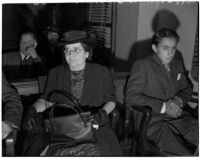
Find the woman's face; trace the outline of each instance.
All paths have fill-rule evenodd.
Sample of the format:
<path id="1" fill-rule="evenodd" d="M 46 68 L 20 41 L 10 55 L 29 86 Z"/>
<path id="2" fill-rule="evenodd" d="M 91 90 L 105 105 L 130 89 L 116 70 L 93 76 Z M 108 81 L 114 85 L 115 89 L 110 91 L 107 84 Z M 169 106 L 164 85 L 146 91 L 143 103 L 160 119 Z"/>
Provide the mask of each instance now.
<path id="1" fill-rule="evenodd" d="M 90 52 L 86 52 L 83 47 L 81 43 L 75 43 L 73 44 L 69 44 L 64 46 L 64 52 L 66 60 L 69 65 L 70 69 L 74 71 L 78 71 L 83 69 L 85 65 L 86 61 L 87 57 L 88 59 L 89 53 Z"/>

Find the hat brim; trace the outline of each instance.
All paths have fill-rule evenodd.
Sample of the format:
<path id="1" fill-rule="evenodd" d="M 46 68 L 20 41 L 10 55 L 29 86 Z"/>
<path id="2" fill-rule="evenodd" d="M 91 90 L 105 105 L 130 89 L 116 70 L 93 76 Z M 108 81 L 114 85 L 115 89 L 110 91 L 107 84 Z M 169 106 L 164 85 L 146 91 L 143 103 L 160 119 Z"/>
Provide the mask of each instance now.
<path id="1" fill-rule="evenodd" d="M 61 39 L 58 43 L 58 46 L 61 47 L 65 46 L 66 45 L 77 43 L 85 43 L 89 45 L 89 46 L 93 48 L 96 47 L 97 43 L 96 41 L 88 39 L 77 39 L 79 40 L 67 41 L 61 41 Z"/>

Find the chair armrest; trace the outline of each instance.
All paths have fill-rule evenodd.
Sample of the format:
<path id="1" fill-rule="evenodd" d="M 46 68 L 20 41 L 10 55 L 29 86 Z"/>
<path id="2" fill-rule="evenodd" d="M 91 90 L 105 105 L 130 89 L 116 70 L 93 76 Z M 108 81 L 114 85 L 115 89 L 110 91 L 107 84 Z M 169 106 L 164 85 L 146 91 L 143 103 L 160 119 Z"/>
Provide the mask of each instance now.
<path id="1" fill-rule="evenodd" d="M 132 138 L 133 130 L 134 130 L 133 126 L 134 124 L 133 120 L 135 120 L 133 118 L 132 111 L 130 110 L 131 109 L 126 107 L 125 109 L 124 124 L 124 138 L 127 142 L 130 137 Z"/>
<path id="2" fill-rule="evenodd" d="M 116 109 L 114 109 L 109 115 L 111 128 L 114 130 L 117 128 L 117 124 L 119 119 L 119 111 Z"/>
<path id="3" fill-rule="evenodd" d="M 133 109 L 139 111 L 148 116 L 149 115 L 151 115 L 152 111 L 151 107 L 147 106 L 135 105 L 133 106 L 130 107 L 131 112 Z"/>
<path id="4" fill-rule="evenodd" d="M 199 97 L 197 92 L 193 92 L 192 96 L 189 101 L 189 103 L 192 103 L 197 105 L 194 107 L 190 107 L 192 108 L 196 108 L 198 104 Z"/>
<path id="5" fill-rule="evenodd" d="M 122 109 L 123 103 L 122 105 L 119 101 L 118 103 L 117 101 L 115 109 L 109 114 L 111 128 L 114 130 L 116 130 L 118 125 L 118 122 L 120 117 L 120 113 L 119 112 L 121 107 Z"/>
<path id="6" fill-rule="evenodd" d="M 18 131 L 14 130 L 11 132 L 10 133 L 5 139 L 5 152 L 6 156 L 15 156 L 15 143 L 17 136 L 17 132 Z"/>
<path id="7" fill-rule="evenodd" d="M 143 114 L 139 127 L 139 140 L 140 140 L 142 141 L 138 141 L 140 147 L 144 149 L 146 149 L 148 146 L 148 142 L 146 137 L 147 133 L 147 129 L 150 119 L 151 121 L 152 114 L 152 110 L 149 106 L 133 105 L 135 106 L 131 106 L 130 109 L 130 110 L 133 115 L 134 110 L 141 112 Z"/>

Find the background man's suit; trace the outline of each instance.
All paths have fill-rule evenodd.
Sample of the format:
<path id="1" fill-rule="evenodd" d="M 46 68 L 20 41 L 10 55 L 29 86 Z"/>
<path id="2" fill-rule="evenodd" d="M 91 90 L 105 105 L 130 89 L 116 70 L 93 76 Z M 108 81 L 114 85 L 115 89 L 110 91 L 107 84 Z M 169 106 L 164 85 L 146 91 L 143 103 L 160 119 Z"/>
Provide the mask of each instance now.
<path id="1" fill-rule="evenodd" d="M 6 76 L 6 77 L 9 81 L 14 80 L 22 79 L 27 78 L 33 78 L 38 77 L 43 75 L 47 75 L 47 69 L 45 64 L 41 58 L 39 56 L 35 59 L 34 59 L 30 56 L 27 60 L 23 61 L 22 60 L 20 53 L 21 52 L 7 52 L 9 53 L 4 53 L 2 56 L 2 60 L 3 70 Z"/>

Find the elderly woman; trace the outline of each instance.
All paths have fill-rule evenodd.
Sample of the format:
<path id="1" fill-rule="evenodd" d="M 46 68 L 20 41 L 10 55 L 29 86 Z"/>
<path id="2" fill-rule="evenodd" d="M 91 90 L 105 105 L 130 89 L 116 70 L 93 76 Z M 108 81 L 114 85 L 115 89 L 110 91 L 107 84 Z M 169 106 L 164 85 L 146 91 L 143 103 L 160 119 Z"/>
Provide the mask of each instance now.
<path id="1" fill-rule="evenodd" d="M 108 114 L 112 112 L 116 106 L 115 101 L 114 93 L 113 84 L 110 72 L 106 67 L 86 62 L 86 61 L 90 56 L 92 39 L 91 41 L 87 32 L 81 31 L 71 31 L 63 34 L 63 36 L 60 40 L 66 60 L 67 64 L 53 68 L 49 73 L 47 82 L 45 90 L 43 97 L 36 102 L 33 106 L 34 106 L 37 112 L 42 112 L 52 105 L 55 100 L 47 101 L 47 97 L 49 93 L 55 90 L 59 90 L 66 91 L 72 94 L 75 98 L 79 100 L 81 105 L 84 107 L 88 106 L 92 109 L 97 109 L 89 116 L 89 120 L 92 122 L 98 123 L 99 127 L 95 133 L 97 140 L 92 151 L 94 151 L 94 155 L 108 156 L 121 155 L 119 143 L 115 134 L 110 127 Z M 72 155 L 75 156 L 92 156 L 85 154 L 79 155 Z M 68 154 L 64 154 L 65 156 Z"/>

